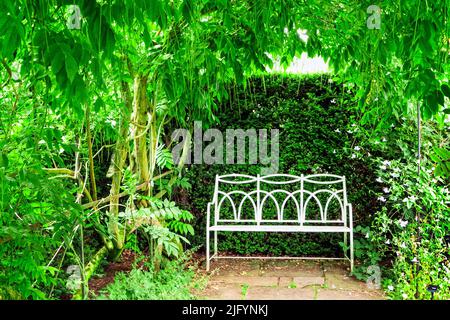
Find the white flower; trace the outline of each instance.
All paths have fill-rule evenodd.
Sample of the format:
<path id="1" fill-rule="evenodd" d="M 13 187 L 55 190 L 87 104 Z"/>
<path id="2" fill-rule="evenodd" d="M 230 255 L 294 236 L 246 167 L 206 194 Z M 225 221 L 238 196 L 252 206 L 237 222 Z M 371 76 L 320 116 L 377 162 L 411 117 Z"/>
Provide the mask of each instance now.
<path id="1" fill-rule="evenodd" d="M 368 232 L 365 236 L 365 238 L 367 238 L 368 240 L 369 236 L 369 234 Z"/>
<path id="2" fill-rule="evenodd" d="M 370 152 L 368 152 L 367 155 L 369 158 L 371 156 Z"/>
<path id="3" fill-rule="evenodd" d="M 411 261 L 411 262 L 415 263 L 419 262 L 418 261 L 417 257 L 414 257 Z"/>
<path id="4" fill-rule="evenodd" d="M 335 104 L 336 102 L 335 98 L 334 100 L 333 98 L 331 101 L 332 104 Z"/>
<path id="5" fill-rule="evenodd" d="M 384 165 L 383 165 L 381 166 L 380 167 L 381 170 L 385 170 L 388 168 Z"/>
<path id="6" fill-rule="evenodd" d="M 376 182 L 383 183 L 383 179 L 382 181 L 381 177 L 379 177 L 375 180 L 378 181 Z"/>
<path id="7" fill-rule="evenodd" d="M 391 124 L 391 128 L 394 128 L 396 126 L 393 124 Z"/>
<path id="8" fill-rule="evenodd" d="M 354 154 L 353 153 L 351 157 L 352 159 L 357 157 L 356 156 L 355 154 Z"/>
<path id="9" fill-rule="evenodd" d="M 388 193 L 390 192 L 390 188 L 386 187 L 384 187 L 383 190 L 383 192 Z"/>
<path id="10" fill-rule="evenodd" d="M 353 127 L 354 127 L 357 125 L 355 124 L 350 125 Z"/>
<path id="11" fill-rule="evenodd" d="M 404 242 L 399 246 L 402 248 L 406 248 L 406 244 Z"/>
<path id="12" fill-rule="evenodd" d="M 385 243 L 385 244 L 389 245 L 390 244 L 390 240 L 388 239 Z"/>
<path id="13" fill-rule="evenodd" d="M 340 133 L 341 132 L 340 129 L 336 129 L 335 132 Z"/>
<path id="14" fill-rule="evenodd" d="M 356 146 L 355 145 L 354 150 L 358 151 L 362 149 L 358 146 Z"/>
<path id="15" fill-rule="evenodd" d="M 417 198 L 413 195 L 414 196 L 410 196 L 408 197 L 410 201 L 415 202 L 415 201 Z"/>
<path id="16" fill-rule="evenodd" d="M 399 222 L 400 226 L 403 228 L 407 226 L 408 222 L 409 221 L 405 221 L 400 219 Z"/>
<path id="17" fill-rule="evenodd" d="M 405 293 L 403 293 L 402 296 L 405 300 L 406 299 L 408 298 L 408 295 Z"/>
<path id="18" fill-rule="evenodd" d="M 388 288 L 389 291 L 393 291 L 394 289 L 395 288 L 391 285 L 389 285 Z"/>
<path id="19" fill-rule="evenodd" d="M 387 139 L 383 137 L 382 141 L 385 142 L 387 141 Z"/>
<path id="20" fill-rule="evenodd" d="M 383 164 L 386 166 L 390 166 L 391 165 L 391 161 L 385 160 L 384 162 L 383 160 Z"/>
<path id="21" fill-rule="evenodd" d="M 351 130 L 347 130 L 348 133 L 351 134 L 353 133 Z"/>
<path id="22" fill-rule="evenodd" d="M 336 154 L 336 150 L 334 148 L 333 153 L 334 154 Z"/>
<path id="23" fill-rule="evenodd" d="M 386 199 L 382 196 L 381 196 L 376 199 L 382 202 L 386 202 Z"/>

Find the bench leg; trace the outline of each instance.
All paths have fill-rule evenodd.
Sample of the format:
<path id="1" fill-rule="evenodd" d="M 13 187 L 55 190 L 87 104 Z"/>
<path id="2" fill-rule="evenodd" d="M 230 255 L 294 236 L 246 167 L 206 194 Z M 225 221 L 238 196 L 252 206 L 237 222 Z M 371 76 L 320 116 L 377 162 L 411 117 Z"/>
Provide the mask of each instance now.
<path id="1" fill-rule="evenodd" d="M 353 238 L 353 230 L 351 230 L 350 233 L 350 259 L 351 269 L 351 273 L 353 273 L 354 263 L 354 255 Z"/>
<path id="2" fill-rule="evenodd" d="M 348 258 L 349 257 L 348 252 L 348 245 L 347 232 L 344 232 L 344 256 Z"/>
<path id="3" fill-rule="evenodd" d="M 210 233 L 209 228 L 206 228 L 206 271 L 209 271 L 210 269 Z"/>
<path id="4" fill-rule="evenodd" d="M 217 256 L 218 250 L 218 238 L 217 231 L 214 231 L 214 255 Z"/>

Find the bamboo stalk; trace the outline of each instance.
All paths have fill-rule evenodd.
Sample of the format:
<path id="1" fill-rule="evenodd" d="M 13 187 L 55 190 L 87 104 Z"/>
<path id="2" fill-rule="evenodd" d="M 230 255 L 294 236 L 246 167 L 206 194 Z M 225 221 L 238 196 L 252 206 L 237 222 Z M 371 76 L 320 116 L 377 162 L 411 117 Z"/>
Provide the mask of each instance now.
<path id="1" fill-rule="evenodd" d="M 84 204 L 81 206 L 85 209 L 94 208 L 92 207 L 97 207 L 110 201 L 113 196 L 110 195 L 101 199 Z M 149 184 L 147 181 L 136 186 L 136 191 L 141 191 L 139 190 L 145 191 Z M 153 178 L 153 180 L 157 180 L 174 172 L 171 170 L 164 173 Z M 124 191 L 115 195 L 114 196 L 118 198 L 120 198 L 129 195 L 128 191 Z"/>
<path id="2" fill-rule="evenodd" d="M 86 264 L 85 271 L 85 280 L 87 283 L 99 266 L 102 261 L 106 256 L 108 252 L 106 246 L 103 246 L 93 257 L 87 265 Z M 72 300 L 82 300 L 83 298 L 83 292 L 82 287 L 73 295 Z"/>
<path id="3" fill-rule="evenodd" d="M 93 153 L 92 148 L 92 140 L 90 124 L 90 110 L 89 105 L 87 105 L 86 110 L 86 137 L 88 146 L 89 168 L 90 177 L 91 193 L 92 198 L 94 201 L 97 200 L 97 192 L 95 176 L 94 169 Z"/>

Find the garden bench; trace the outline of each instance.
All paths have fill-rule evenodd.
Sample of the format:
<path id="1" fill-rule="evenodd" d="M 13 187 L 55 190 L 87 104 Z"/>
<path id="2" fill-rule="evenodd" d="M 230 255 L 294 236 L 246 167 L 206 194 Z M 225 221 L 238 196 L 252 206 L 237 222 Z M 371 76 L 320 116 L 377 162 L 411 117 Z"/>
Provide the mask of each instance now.
<path id="1" fill-rule="evenodd" d="M 344 233 L 344 258 L 275 257 L 281 259 L 319 259 L 348 260 L 352 272 L 354 263 L 353 246 L 353 229 L 352 206 L 347 200 L 346 183 L 344 176 L 325 174 L 303 175 L 299 176 L 284 174 L 274 174 L 263 176 L 253 176 L 238 174 L 216 175 L 213 199 L 207 205 L 206 246 L 206 269 L 210 270 L 210 260 L 218 258 L 265 258 L 263 257 L 235 257 L 218 255 L 218 232 L 294 232 L 317 233 Z M 210 232 L 214 232 L 214 254 L 210 256 Z M 349 234 L 350 242 L 350 259 L 347 254 L 347 234 Z"/>

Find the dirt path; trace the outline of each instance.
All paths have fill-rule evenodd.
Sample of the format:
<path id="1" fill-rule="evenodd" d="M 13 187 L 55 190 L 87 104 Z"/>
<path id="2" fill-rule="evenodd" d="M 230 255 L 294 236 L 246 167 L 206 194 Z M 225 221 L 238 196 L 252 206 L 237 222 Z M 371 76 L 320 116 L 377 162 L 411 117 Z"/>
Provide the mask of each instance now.
<path id="1" fill-rule="evenodd" d="M 236 259 L 220 259 L 216 261 L 212 261 L 211 272 L 207 286 L 203 291 L 197 294 L 200 299 L 251 300 L 275 300 L 279 299 L 288 300 L 366 300 L 385 299 L 381 291 L 368 288 L 366 283 L 357 280 L 349 275 L 348 263 L 337 261 L 287 260 L 258 260 Z"/>

